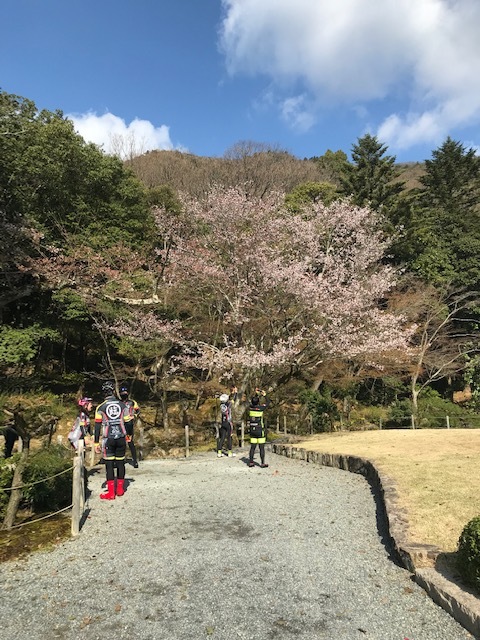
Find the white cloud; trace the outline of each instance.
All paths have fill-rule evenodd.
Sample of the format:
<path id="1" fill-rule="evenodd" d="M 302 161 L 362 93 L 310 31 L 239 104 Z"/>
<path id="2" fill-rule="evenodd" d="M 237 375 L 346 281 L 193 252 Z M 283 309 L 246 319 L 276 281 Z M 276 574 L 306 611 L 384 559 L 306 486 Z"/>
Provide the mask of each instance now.
<path id="1" fill-rule="evenodd" d="M 301 132 L 308 131 L 315 122 L 315 118 L 305 94 L 285 99 L 281 107 L 281 112 L 283 119 L 289 123 L 293 128 Z"/>
<path id="2" fill-rule="evenodd" d="M 73 121 L 76 131 L 88 142 L 92 142 L 100 146 L 106 153 L 118 155 L 124 158 L 139 155 L 149 150 L 160 149 L 169 150 L 173 148 L 169 132 L 169 127 L 165 125 L 157 127 L 147 120 L 135 119 L 128 124 L 121 118 L 111 113 L 106 113 L 100 116 L 92 112 L 82 114 L 68 114 L 68 118 Z"/>
<path id="3" fill-rule="evenodd" d="M 229 73 L 265 76 L 276 85 L 278 94 L 284 94 L 279 107 L 283 118 L 291 116 L 293 125 L 298 126 L 298 110 L 285 108 L 285 94 L 292 105 L 297 95 L 300 102 L 308 102 L 310 123 L 314 112 L 331 106 L 368 104 L 370 115 L 374 107 L 382 108 L 382 99 L 391 104 L 394 98 L 401 106 L 397 113 L 383 113 L 384 122 L 378 125 L 378 134 L 383 140 L 398 147 L 407 147 L 420 142 L 437 142 L 452 129 L 472 125 L 480 120 L 480 2 L 476 0 L 334 0 L 222 0 L 225 14 L 220 33 L 220 43 Z"/>

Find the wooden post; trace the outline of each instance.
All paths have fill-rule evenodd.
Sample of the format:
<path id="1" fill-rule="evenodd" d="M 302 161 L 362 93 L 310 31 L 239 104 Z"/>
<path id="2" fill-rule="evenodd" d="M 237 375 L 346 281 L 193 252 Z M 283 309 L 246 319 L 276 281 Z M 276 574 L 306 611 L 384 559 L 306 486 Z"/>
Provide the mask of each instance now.
<path id="1" fill-rule="evenodd" d="M 84 440 L 79 440 L 78 454 L 81 459 L 80 482 L 80 504 L 81 514 L 82 516 L 85 506 L 85 500 L 86 496 L 85 491 L 85 456 L 86 458 L 85 445 Z"/>
<path id="2" fill-rule="evenodd" d="M 284 434 L 286 437 L 287 433 L 287 418 L 285 414 L 284 416 Z"/>
<path id="3" fill-rule="evenodd" d="M 91 467 L 93 467 L 95 463 L 95 451 L 94 436 L 91 436 L 88 465 Z"/>
<path id="4" fill-rule="evenodd" d="M 80 530 L 80 521 L 83 513 L 85 496 L 84 493 L 84 477 L 83 473 L 84 461 L 84 445 L 83 440 L 79 440 L 78 447 L 73 463 L 72 497 L 72 521 L 71 530 L 72 536 L 78 535 Z"/>
<path id="5" fill-rule="evenodd" d="M 185 457 L 188 458 L 190 454 L 189 453 L 189 426 L 187 423 L 185 426 Z"/>
<path id="6" fill-rule="evenodd" d="M 280 415 L 277 416 L 276 427 L 276 433 L 279 434 L 280 432 Z"/>
<path id="7" fill-rule="evenodd" d="M 450 422 L 448 414 L 446 417 L 446 424 L 448 430 L 450 427 Z"/>

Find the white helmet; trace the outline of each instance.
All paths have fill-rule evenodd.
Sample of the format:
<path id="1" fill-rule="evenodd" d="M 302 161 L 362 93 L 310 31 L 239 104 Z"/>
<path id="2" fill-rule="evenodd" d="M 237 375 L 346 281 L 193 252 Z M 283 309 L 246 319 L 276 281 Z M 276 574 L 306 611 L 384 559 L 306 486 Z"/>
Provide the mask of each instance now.
<path id="1" fill-rule="evenodd" d="M 219 396 L 221 397 L 219 398 L 221 402 L 227 402 L 229 400 L 229 396 L 225 393 Z"/>

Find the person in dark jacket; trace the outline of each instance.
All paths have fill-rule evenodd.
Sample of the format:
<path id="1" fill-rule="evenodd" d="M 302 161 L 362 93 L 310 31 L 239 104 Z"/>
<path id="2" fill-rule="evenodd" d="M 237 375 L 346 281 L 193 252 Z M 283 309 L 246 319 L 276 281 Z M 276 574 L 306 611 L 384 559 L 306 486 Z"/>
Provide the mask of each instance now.
<path id="1" fill-rule="evenodd" d="M 100 453 L 100 437 L 102 437 L 102 456 L 105 461 L 107 491 L 99 495 L 101 499 L 113 500 L 117 496 L 123 496 L 124 492 L 125 465 L 127 425 L 132 419 L 129 407 L 115 396 L 115 386 L 113 382 L 107 381 L 102 386 L 102 390 L 105 400 L 95 410 L 95 431 L 94 440 L 97 452 Z M 117 482 L 115 488 L 115 467 L 117 471 Z"/>
<path id="2" fill-rule="evenodd" d="M 249 467 L 255 466 L 254 460 L 254 456 L 257 444 L 259 448 L 261 461 L 260 468 L 266 468 L 269 466 L 265 462 L 266 425 L 264 418 L 264 411 L 268 408 L 270 401 L 266 397 L 266 392 L 256 388 L 255 395 L 251 398 L 251 402 L 248 413 L 248 423 L 250 438 Z"/>
<path id="3" fill-rule="evenodd" d="M 232 443 L 233 426 L 232 415 L 232 405 L 228 394 L 225 393 L 220 395 L 220 423 L 219 436 L 217 442 L 217 457 L 223 457 L 223 446 L 226 439 L 227 444 L 228 456 L 233 458 Z"/>
<path id="4" fill-rule="evenodd" d="M 134 442 L 134 426 L 140 414 L 140 410 L 139 406 L 135 400 L 129 398 L 129 391 L 127 385 L 122 385 L 120 389 L 120 398 L 129 408 L 132 419 L 126 424 L 127 434 L 126 439 L 132 458 L 132 463 L 134 468 L 138 468 L 138 461 L 136 449 Z"/>

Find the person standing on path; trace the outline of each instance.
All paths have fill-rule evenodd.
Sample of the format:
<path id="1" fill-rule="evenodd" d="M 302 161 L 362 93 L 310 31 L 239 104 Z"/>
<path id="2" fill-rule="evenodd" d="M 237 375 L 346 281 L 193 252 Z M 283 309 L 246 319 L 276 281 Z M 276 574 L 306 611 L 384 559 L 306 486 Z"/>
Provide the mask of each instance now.
<path id="1" fill-rule="evenodd" d="M 254 395 L 251 399 L 251 403 L 248 415 L 248 422 L 250 438 L 249 467 L 255 466 L 254 457 L 257 443 L 259 447 L 261 463 L 261 468 L 265 468 L 269 466 L 265 462 L 266 425 L 264 418 L 264 412 L 270 404 L 270 400 L 266 398 L 266 392 L 257 388 Z M 262 402 L 259 400 L 262 396 Z"/>
<path id="2" fill-rule="evenodd" d="M 78 406 L 79 408 L 78 413 L 71 430 L 67 436 L 73 448 L 77 450 L 79 440 L 85 440 L 86 437 L 92 435 L 91 430 L 90 412 L 92 411 L 93 405 L 92 398 L 87 397 L 83 397 L 78 400 Z"/>
<path id="3" fill-rule="evenodd" d="M 115 396 L 115 383 L 108 381 L 102 384 L 102 391 L 105 401 L 96 408 L 95 415 L 95 435 L 94 440 L 97 452 L 100 453 L 99 439 L 102 435 L 102 452 L 105 462 L 107 491 L 99 495 L 101 499 L 113 500 L 116 496 L 122 496 L 124 492 L 125 464 L 127 425 L 132 419 L 129 407 Z M 115 466 L 117 470 L 117 483 L 115 488 Z"/>
<path id="4" fill-rule="evenodd" d="M 220 403 L 221 421 L 218 440 L 217 441 L 217 457 L 221 458 L 223 454 L 223 446 L 226 439 L 227 441 L 228 457 L 233 457 L 232 442 L 233 425 L 232 416 L 232 405 L 228 394 L 222 394 L 220 397 Z M 232 392 L 236 393 L 236 387 L 234 387 Z"/>
<path id="5" fill-rule="evenodd" d="M 120 398 L 129 408 L 132 419 L 126 424 L 126 428 L 127 432 L 126 439 L 132 458 L 132 463 L 134 468 L 138 468 L 138 461 L 136 449 L 134 442 L 134 428 L 137 420 L 140 414 L 140 410 L 139 406 L 135 400 L 129 398 L 129 391 L 127 386 L 122 385 L 120 389 Z"/>

